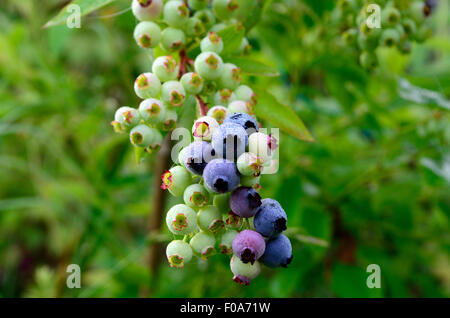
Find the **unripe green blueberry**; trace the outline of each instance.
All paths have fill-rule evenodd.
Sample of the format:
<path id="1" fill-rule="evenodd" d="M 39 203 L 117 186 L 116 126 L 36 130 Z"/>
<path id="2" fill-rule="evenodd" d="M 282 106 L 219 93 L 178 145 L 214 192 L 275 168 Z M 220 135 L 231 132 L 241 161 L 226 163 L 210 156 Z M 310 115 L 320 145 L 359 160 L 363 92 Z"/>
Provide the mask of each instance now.
<path id="1" fill-rule="evenodd" d="M 387 47 L 392 47 L 396 45 L 399 41 L 400 37 L 398 31 L 395 29 L 387 29 L 383 31 L 380 40 L 380 44 L 381 44 Z"/>
<path id="2" fill-rule="evenodd" d="M 222 124 L 224 120 L 228 114 L 228 109 L 222 106 L 218 105 L 209 109 L 207 116 L 209 116 L 215 119 L 218 123 L 218 124 Z"/>
<path id="3" fill-rule="evenodd" d="M 159 95 L 161 88 L 161 83 L 158 77 L 152 73 L 148 72 L 149 73 L 144 73 L 138 76 L 134 84 L 134 89 L 137 96 L 143 99 L 155 97 Z"/>
<path id="4" fill-rule="evenodd" d="M 232 90 L 224 88 L 216 92 L 216 93 L 214 96 L 214 103 L 218 105 L 227 105 L 232 102 L 236 100 L 236 97 Z M 229 113 L 231 113 L 229 109 L 228 108 Z"/>
<path id="5" fill-rule="evenodd" d="M 237 167 L 239 172 L 244 176 L 259 176 L 262 170 L 263 162 L 263 160 L 255 155 L 255 154 L 247 152 L 240 155 L 238 159 L 237 160 Z"/>
<path id="6" fill-rule="evenodd" d="M 403 40 L 398 44 L 398 48 L 401 53 L 404 54 L 409 54 L 411 52 L 412 46 L 411 42 L 407 40 Z"/>
<path id="7" fill-rule="evenodd" d="M 235 237 L 237 236 L 238 232 L 234 230 L 230 229 L 227 229 L 223 234 L 221 237 L 220 242 L 218 249 L 221 254 L 226 254 L 228 255 L 233 253 L 232 248 L 232 243 Z"/>
<path id="8" fill-rule="evenodd" d="M 237 113 L 241 112 L 246 113 L 250 115 L 254 115 L 254 109 L 253 105 L 249 102 L 245 102 L 240 100 L 234 100 L 236 101 L 232 101 L 228 106 L 228 111 L 231 115 L 233 113 Z"/>
<path id="9" fill-rule="evenodd" d="M 198 18 L 203 24 L 206 29 L 209 29 L 215 22 L 216 21 L 214 15 L 211 10 L 205 9 L 203 10 L 197 11 L 194 15 L 194 17 Z"/>
<path id="10" fill-rule="evenodd" d="M 254 106 L 257 104 L 257 96 L 250 87 L 249 87 L 245 85 L 241 85 L 235 89 L 234 92 L 236 96 L 237 100 L 248 102 Z"/>
<path id="11" fill-rule="evenodd" d="M 157 58 L 156 59 L 153 63 L 152 68 L 152 72 L 163 82 L 174 80 L 177 78 L 179 71 L 179 66 L 176 61 L 173 57 L 169 55 L 170 56 L 161 56 Z"/>
<path id="12" fill-rule="evenodd" d="M 177 0 L 173 0 L 168 2 L 164 5 L 163 15 L 164 13 L 164 21 L 170 26 L 177 28 L 182 28 L 187 22 L 189 18 L 189 9 L 183 1 Z"/>
<path id="13" fill-rule="evenodd" d="M 166 218 L 166 223 L 169 229 L 173 234 L 178 235 L 184 235 L 189 234 L 193 232 L 197 229 L 196 216 L 197 218 L 195 211 L 191 208 L 186 205 L 182 204 L 177 204 L 170 209 L 167 213 Z"/>
<path id="14" fill-rule="evenodd" d="M 433 32 L 432 28 L 428 25 L 424 24 L 420 26 L 417 31 L 416 34 L 415 38 L 417 42 L 422 43 L 426 40 L 432 36 Z"/>
<path id="15" fill-rule="evenodd" d="M 185 204 L 192 208 L 199 208 L 205 206 L 207 203 L 209 198 L 209 194 L 206 189 L 202 185 L 198 184 L 193 184 L 189 186 L 188 186 L 184 192 L 183 196 Z"/>
<path id="16" fill-rule="evenodd" d="M 161 14 L 163 6 L 162 0 L 132 0 L 132 11 L 135 17 L 140 21 L 150 21 L 155 20 L 159 18 Z"/>
<path id="17" fill-rule="evenodd" d="M 233 229 L 237 229 L 241 228 L 243 222 L 243 218 L 238 215 L 237 215 L 230 210 L 227 215 L 224 216 L 224 221 L 227 229 L 228 228 Z"/>
<path id="18" fill-rule="evenodd" d="M 393 27 L 399 23 L 401 18 L 401 14 L 400 14 L 399 10 L 392 6 L 389 6 L 382 10 L 381 19 L 383 26 Z"/>
<path id="19" fill-rule="evenodd" d="M 154 48 L 160 43 L 161 39 L 161 31 L 159 27 L 156 23 L 148 21 L 143 21 L 138 24 L 135 28 L 134 33 L 134 37 L 138 45 L 143 48 Z"/>
<path id="20" fill-rule="evenodd" d="M 197 221 L 198 225 L 203 231 L 215 233 L 222 229 L 224 227 L 224 223 L 222 219 L 222 215 L 217 207 L 213 205 L 207 205 L 209 206 L 201 207 L 197 215 Z"/>
<path id="21" fill-rule="evenodd" d="M 219 85 L 224 88 L 232 89 L 233 90 L 237 88 L 240 84 L 242 79 L 242 72 L 240 68 L 239 68 L 235 65 L 230 63 L 226 63 L 225 65 L 224 63 L 223 71 L 219 79 Z"/>
<path id="22" fill-rule="evenodd" d="M 196 11 L 205 9 L 207 7 L 209 0 L 188 0 L 187 2 L 189 7 Z"/>
<path id="23" fill-rule="evenodd" d="M 277 142 L 272 136 L 265 134 L 261 132 L 257 132 L 249 135 L 249 152 L 254 154 L 263 160 L 263 163 L 270 162 L 273 152 L 277 147 Z"/>
<path id="24" fill-rule="evenodd" d="M 228 212 L 230 209 L 230 203 L 229 203 L 231 192 L 227 192 L 229 193 L 217 194 L 215 194 L 213 198 L 213 205 L 217 207 L 222 213 Z"/>
<path id="25" fill-rule="evenodd" d="M 231 257 L 230 268 L 234 275 L 233 280 L 238 283 L 244 285 L 249 285 L 252 279 L 253 279 L 259 275 L 261 269 L 259 261 L 255 261 L 253 265 L 249 262 L 244 264 L 237 256 L 233 255 L 232 259 Z"/>
<path id="26" fill-rule="evenodd" d="M 166 251 L 166 255 L 170 266 L 176 268 L 183 268 L 185 264 L 189 262 L 192 258 L 193 253 L 191 246 L 187 243 L 181 240 L 174 240 L 167 245 Z"/>
<path id="27" fill-rule="evenodd" d="M 219 78 L 222 72 L 223 68 L 223 62 L 220 56 L 213 52 L 202 52 L 195 60 L 195 69 L 198 74 L 203 78 L 207 80 L 214 80 Z"/>
<path id="28" fill-rule="evenodd" d="M 191 37 L 198 37 L 203 34 L 204 34 L 206 30 L 203 24 L 199 19 L 195 17 L 191 17 L 187 22 L 185 28 L 186 34 Z"/>
<path id="29" fill-rule="evenodd" d="M 164 120 L 161 127 L 163 131 L 171 131 L 175 129 L 177 125 L 176 122 L 177 124 L 178 117 L 176 111 L 171 109 L 166 109 L 165 111 L 165 115 Z"/>
<path id="30" fill-rule="evenodd" d="M 137 109 L 126 106 L 123 106 L 118 109 L 115 114 L 115 121 L 119 123 L 124 127 L 128 128 L 131 127 L 138 125 L 141 119 L 139 113 Z"/>
<path id="31" fill-rule="evenodd" d="M 134 127 L 130 132 L 130 140 L 132 144 L 138 147 L 144 147 L 144 148 L 148 147 L 154 142 L 156 129 L 151 128 L 144 124 L 142 124 Z"/>
<path id="32" fill-rule="evenodd" d="M 374 41 L 378 38 L 380 34 L 380 30 L 379 28 L 375 28 L 369 27 L 365 20 L 364 23 L 360 25 L 360 28 L 361 34 L 373 40 Z"/>
<path id="33" fill-rule="evenodd" d="M 149 98 L 141 102 L 139 108 L 139 112 L 142 118 L 145 122 L 152 124 L 156 124 L 164 121 L 165 115 L 165 108 L 162 102 L 159 100 L 153 98 Z"/>
<path id="34" fill-rule="evenodd" d="M 367 37 L 361 33 L 359 34 L 358 35 L 358 40 L 357 38 L 358 46 L 363 50 L 372 51 L 376 49 L 378 45 L 378 38 L 374 37 Z"/>
<path id="35" fill-rule="evenodd" d="M 210 141 L 214 132 L 219 126 L 218 122 L 212 117 L 206 116 L 202 116 L 194 122 L 194 124 L 192 128 L 192 134 L 195 140 L 199 140 Z"/>
<path id="36" fill-rule="evenodd" d="M 338 2 L 338 6 L 342 11 L 347 12 L 355 10 L 357 8 L 357 4 L 355 0 L 339 0 Z"/>
<path id="37" fill-rule="evenodd" d="M 251 187 L 257 189 L 261 189 L 260 182 L 260 176 L 241 176 L 241 180 L 240 181 L 242 186 Z M 263 169 L 264 170 L 265 166 Z"/>
<path id="38" fill-rule="evenodd" d="M 219 19 L 224 20 L 230 19 L 235 11 L 238 7 L 238 6 L 235 0 L 213 0 L 212 6 L 214 14 L 215 14 Z"/>
<path id="39" fill-rule="evenodd" d="M 360 56 L 360 63 L 363 68 L 370 70 L 377 66 L 378 62 L 376 55 L 373 52 L 363 51 Z"/>
<path id="40" fill-rule="evenodd" d="M 200 93 L 203 89 L 204 81 L 197 73 L 193 72 L 188 72 L 190 73 L 186 73 L 181 77 L 180 81 L 183 86 L 185 90 L 188 94 L 196 95 Z"/>
<path id="41" fill-rule="evenodd" d="M 217 90 L 217 86 L 215 82 L 213 81 L 205 81 L 203 89 L 201 93 L 201 95 L 210 96 L 214 94 L 215 94 L 216 90 Z"/>
<path id="42" fill-rule="evenodd" d="M 352 45 L 357 42 L 356 41 L 358 32 L 356 29 L 348 29 L 350 30 L 346 30 L 342 35 L 343 42 L 348 45 Z"/>
<path id="43" fill-rule="evenodd" d="M 186 93 L 183 86 L 180 82 L 176 81 L 167 81 L 169 82 L 165 82 L 162 86 L 162 91 L 161 96 L 163 101 L 169 104 L 170 106 L 175 107 L 180 107 L 182 106 L 186 96 Z"/>
<path id="44" fill-rule="evenodd" d="M 165 190 L 167 189 L 173 195 L 177 197 L 182 196 L 184 193 L 185 189 L 189 186 L 191 182 L 191 178 L 189 173 L 184 166 L 174 166 L 162 175 L 162 180 L 163 184 L 162 184 L 161 188 Z"/>
<path id="45" fill-rule="evenodd" d="M 183 48 L 186 42 L 186 37 L 183 31 L 172 27 L 168 27 L 163 30 L 162 35 L 161 44 L 163 49 L 169 52 L 174 52 L 179 50 Z"/>
<path id="46" fill-rule="evenodd" d="M 402 21 L 403 28 L 405 32 L 405 34 L 409 37 L 416 33 L 416 24 L 412 19 L 408 19 L 408 18 Z"/>
<path id="47" fill-rule="evenodd" d="M 211 31 L 208 34 L 205 38 L 203 38 L 200 44 L 201 51 L 204 52 L 214 52 L 218 54 L 222 53 L 223 47 L 223 42 L 221 38 L 217 34 L 217 33 Z"/>
<path id="48" fill-rule="evenodd" d="M 211 233 L 207 233 L 202 231 L 193 236 L 195 237 L 190 240 L 190 244 L 194 252 L 198 255 L 204 260 L 216 254 L 215 244 L 216 242 L 214 237 Z"/>
<path id="49" fill-rule="evenodd" d="M 242 40 L 240 45 L 236 53 L 240 54 L 244 54 L 245 55 L 249 54 L 251 49 L 251 45 L 250 45 L 248 40 L 245 36 Z"/>

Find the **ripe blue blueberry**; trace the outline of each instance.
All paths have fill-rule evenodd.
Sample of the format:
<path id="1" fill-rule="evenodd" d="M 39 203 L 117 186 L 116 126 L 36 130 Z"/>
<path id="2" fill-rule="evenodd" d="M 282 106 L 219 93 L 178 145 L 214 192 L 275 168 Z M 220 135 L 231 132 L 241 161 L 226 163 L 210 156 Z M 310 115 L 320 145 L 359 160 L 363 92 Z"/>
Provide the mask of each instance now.
<path id="1" fill-rule="evenodd" d="M 186 153 L 185 151 L 184 155 L 184 164 L 187 169 L 193 174 L 202 175 L 206 166 L 210 162 L 214 159 L 216 154 L 214 149 L 212 148 L 211 144 L 205 141 L 195 141 L 187 147 Z"/>
<path id="2" fill-rule="evenodd" d="M 266 237 L 271 237 L 275 236 L 287 229 L 287 216 L 285 212 L 281 206 L 276 200 L 272 199 L 263 199 L 261 206 L 257 210 L 254 219 L 254 226 L 257 232 L 261 234 Z"/>
<path id="3" fill-rule="evenodd" d="M 251 116 L 246 113 L 242 112 L 238 112 L 229 115 L 225 118 L 224 123 L 232 123 L 237 124 L 244 128 L 249 136 L 253 133 L 258 131 L 259 130 L 258 125 L 255 119 Z"/>
<path id="4" fill-rule="evenodd" d="M 162 0 L 133 0 L 132 5 L 132 11 L 136 18 L 140 21 L 150 21 L 158 19 L 161 14 L 163 6 Z"/>
<path id="5" fill-rule="evenodd" d="M 261 269 L 260 264 L 257 260 L 254 264 L 248 263 L 244 263 L 237 257 L 234 254 L 230 262 L 230 267 L 233 274 L 234 274 L 233 281 L 241 285 L 248 286 L 254 278 L 256 278 L 259 274 Z"/>
<path id="6" fill-rule="evenodd" d="M 240 181 L 240 177 L 236 167 L 235 163 L 231 161 L 223 159 L 212 159 L 206 166 L 203 172 L 203 176 L 205 183 L 209 189 L 216 193 L 224 193 L 229 192 L 233 190 L 238 187 Z"/>
<path id="7" fill-rule="evenodd" d="M 265 248 L 265 242 L 263 237 L 259 233 L 252 230 L 244 230 L 239 233 L 234 239 L 232 243 L 233 254 L 240 258 L 243 263 L 249 263 L 253 264 L 264 254 Z"/>
<path id="8" fill-rule="evenodd" d="M 248 137 L 247 133 L 242 126 L 234 123 L 225 123 L 221 125 L 214 131 L 212 138 L 212 146 L 216 151 L 218 155 L 229 160 L 236 160 L 245 150 L 248 144 Z"/>
<path id="9" fill-rule="evenodd" d="M 231 209 L 235 214 L 245 218 L 249 218 L 254 216 L 257 208 L 261 205 L 261 197 L 257 191 L 253 188 L 249 187 L 243 187 L 241 186 L 233 191 L 230 198 L 230 205 Z"/>
<path id="10" fill-rule="evenodd" d="M 281 266 L 282 267 L 286 267 L 291 262 L 293 257 L 292 252 L 292 247 L 290 241 L 285 235 L 281 234 L 273 238 L 270 238 L 266 243 L 266 247 L 265 252 L 261 258 L 260 257 L 260 262 L 267 266 L 272 268 Z"/>

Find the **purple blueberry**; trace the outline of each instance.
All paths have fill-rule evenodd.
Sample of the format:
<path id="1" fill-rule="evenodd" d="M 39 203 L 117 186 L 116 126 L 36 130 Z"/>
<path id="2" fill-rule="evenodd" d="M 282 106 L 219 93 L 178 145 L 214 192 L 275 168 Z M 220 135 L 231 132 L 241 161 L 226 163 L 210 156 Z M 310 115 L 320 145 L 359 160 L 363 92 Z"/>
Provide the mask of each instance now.
<path id="1" fill-rule="evenodd" d="M 256 231 L 266 237 L 273 237 L 286 230 L 287 216 L 285 212 L 281 206 L 276 200 L 272 199 L 263 199 L 261 205 L 257 208 L 256 213 L 254 219 L 254 224 Z"/>
<path id="2" fill-rule="evenodd" d="M 232 123 L 237 124 L 244 128 L 246 131 L 248 135 L 250 135 L 254 132 L 258 132 L 258 125 L 254 118 L 248 114 L 247 113 L 237 112 L 239 113 L 234 113 L 230 115 L 225 118 L 224 123 Z"/>
<path id="3" fill-rule="evenodd" d="M 230 206 L 232 211 L 237 215 L 245 218 L 249 218 L 254 216 L 257 208 L 261 205 L 261 197 L 257 191 L 254 188 L 241 186 L 233 191 L 230 197 Z"/>
<path id="4" fill-rule="evenodd" d="M 203 141 L 195 141 L 188 146 L 185 155 L 184 160 L 184 164 L 187 169 L 191 172 L 198 175 L 202 175 L 205 168 L 209 161 L 213 159 L 215 155 L 215 152 L 210 143 Z"/>
<path id="5" fill-rule="evenodd" d="M 292 246 L 290 240 L 285 235 L 281 234 L 276 237 L 272 238 L 267 241 L 265 251 L 263 255 L 260 260 L 263 264 L 267 266 L 272 268 L 281 266 L 286 267 L 291 262 L 293 257 L 292 252 Z"/>
<path id="6" fill-rule="evenodd" d="M 239 233 L 234 239 L 232 245 L 233 252 L 236 256 L 240 258 L 243 263 L 250 263 L 252 264 L 264 254 L 265 248 L 265 242 L 263 237 L 258 233 L 252 230 L 244 230 Z"/>
<path id="7" fill-rule="evenodd" d="M 237 160 L 237 157 L 243 153 L 244 153 L 248 144 L 248 137 L 247 133 L 243 127 L 235 123 L 225 123 L 221 125 L 214 131 L 211 142 L 214 149 L 216 150 L 217 154 L 229 160 Z"/>
<path id="8" fill-rule="evenodd" d="M 217 193 L 224 193 L 229 192 L 237 188 L 240 182 L 240 177 L 235 163 L 231 161 L 224 159 L 213 159 L 208 163 L 204 169 L 203 174 L 204 181 L 208 188 Z"/>

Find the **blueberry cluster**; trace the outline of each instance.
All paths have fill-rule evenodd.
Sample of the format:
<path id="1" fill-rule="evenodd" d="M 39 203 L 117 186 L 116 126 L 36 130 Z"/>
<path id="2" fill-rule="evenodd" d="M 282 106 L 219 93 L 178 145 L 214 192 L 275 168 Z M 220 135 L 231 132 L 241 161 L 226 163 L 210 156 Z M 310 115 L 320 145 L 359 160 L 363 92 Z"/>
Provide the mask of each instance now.
<path id="1" fill-rule="evenodd" d="M 183 106 L 199 104 L 203 113 L 208 103 L 217 105 L 210 109 L 207 115 L 215 119 L 216 123 L 222 123 L 228 113 L 246 111 L 252 115 L 256 97 L 248 86 L 241 85 L 241 71 L 237 66 L 223 61 L 220 55 L 225 44 L 217 33 L 229 26 L 233 25 L 240 29 L 244 26 L 233 16 L 240 10 L 235 0 L 184 0 L 133 0 L 131 7 L 135 17 L 139 21 L 134 30 L 134 38 L 138 46 L 156 56 L 153 62 L 151 71 L 139 75 L 134 82 L 135 93 L 142 101 L 137 108 L 127 106 L 121 107 L 116 111 L 114 120 L 111 124 L 116 132 L 129 134 L 130 141 L 135 147 L 142 148 L 145 153 L 156 151 L 160 148 L 164 135 L 176 128 L 180 110 Z M 188 47 L 195 47 L 197 44 L 202 52 L 193 60 L 187 56 Z M 248 41 L 244 36 L 241 45 L 233 55 L 247 53 L 249 46 Z M 205 123 L 196 126 L 196 136 L 207 134 Z"/>
<path id="2" fill-rule="evenodd" d="M 241 69 L 234 64 L 226 63 L 227 56 L 246 54 L 249 48 L 248 40 L 244 37 L 233 45 L 234 49 L 227 48 L 220 35 L 226 29 L 242 30 L 244 18 L 252 12 L 247 9 L 253 4 L 245 0 L 132 0 L 132 11 L 139 22 L 133 32 L 137 45 L 155 55 L 151 71 L 138 76 L 134 85 L 135 92 L 142 101 L 137 109 L 126 106 L 118 109 L 112 124 L 117 132 L 128 133 L 132 144 L 146 152 L 157 150 L 161 145 L 164 135 L 176 127 L 180 109 L 187 107 L 196 107 L 198 116 L 192 127 L 193 142 L 180 151 L 175 166 L 162 175 L 162 188 L 168 190 L 172 195 L 183 198 L 185 204 L 176 204 L 167 211 L 166 222 L 169 229 L 177 237 L 167 247 L 166 252 L 170 267 L 181 268 L 195 256 L 206 259 L 218 252 L 229 255 L 233 254 L 230 265 L 236 282 L 247 285 L 260 272 L 260 262 L 270 267 L 287 266 L 292 258 L 292 249 L 289 239 L 281 233 L 286 229 L 287 217 L 279 203 L 271 199 L 262 200 L 258 192 L 260 176 L 264 169 L 271 169 L 273 154 L 278 145 L 276 138 L 261 131 L 254 113 L 257 98 L 252 89 L 242 83 Z M 193 51 L 199 53 L 191 59 L 188 55 Z M 226 48 L 227 54 L 220 56 Z"/>
<path id="3" fill-rule="evenodd" d="M 185 203 L 175 205 L 167 213 L 165 221 L 171 233 L 185 237 L 172 241 L 167 248 L 167 255 L 169 263 L 172 267 L 181 268 L 195 255 L 203 259 L 207 259 L 218 251 L 223 254 L 233 254 L 230 265 L 236 282 L 246 285 L 260 272 L 260 263 L 270 267 L 287 266 L 292 258 L 292 248 L 289 239 L 281 233 L 287 228 L 287 216 L 280 204 L 274 199 L 262 199 L 258 192 L 261 173 L 270 165 L 274 152 L 278 145 L 274 137 L 260 132 L 255 117 L 243 112 L 228 113 L 230 108 L 222 107 L 226 113 L 222 125 L 212 116 L 203 116 L 196 120 L 192 128 L 192 133 L 194 141 L 180 151 L 177 164 L 162 176 L 163 188 L 168 190 L 172 195 L 183 197 Z"/>
<path id="4" fill-rule="evenodd" d="M 341 44 L 355 48 L 359 55 L 359 61 L 362 66 L 367 69 L 371 69 L 377 66 L 378 62 L 375 52 L 378 47 L 396 47 L 401 53 L 408 54 L 411 50 L 412 42 L 422 42 L 429 38 L 432 34 L 431 26 L 427 23 L 426 19 L 433 11 L 437 4 L 438 0 L 415 0 L 407 1 L 385 0 L 339 0 L 338 7 L 334 14 L 341 34 Z M 376 12 L 374 8 L 374 4 L 378 5 L 381 9 L 381 13 L 380 28 L 373 27 L 372 23 L 376 23 Z"/>

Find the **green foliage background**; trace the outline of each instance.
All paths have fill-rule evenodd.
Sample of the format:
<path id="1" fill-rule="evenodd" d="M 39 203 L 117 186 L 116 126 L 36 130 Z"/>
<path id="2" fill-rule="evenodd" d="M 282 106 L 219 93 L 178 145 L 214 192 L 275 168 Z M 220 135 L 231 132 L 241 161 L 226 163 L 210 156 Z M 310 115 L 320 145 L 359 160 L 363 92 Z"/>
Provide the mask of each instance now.
<path id="1" fill-rule="evenodd" d="M 232 282 L 227 258 L 218 256 L 205 263 L 191 263 L 182 272 L 169 268 L 164 258 L 157 271 L 149 272 L 147 264 L 148 245 L 168 237 L 166 228 L 160 235 L 148 237 L 147 224 L 151 211 L 154 156 L 137 167 L 133 151 L 126 137 L 114 134 L 109 124 L 117 107 L 138 102 L 132 88 L 135 77 L 152 66 L 149 57 L 135 45 L 132 35 L 135 20 L 130 11 L 117 15 L 130 1 L 120 0 L 84 18 L 81 29 L 69 29 L 64 26 L 42 29 L 43 25 L 61 9 L 63 1 L 3 0 L 0 4 L 0 296 L 43 297 L 364 297 L 450 297 L 450 119 L 448 100 L 450 93 L 450 69 L 449 4 L 445 0 L 432 20 L 437 34 L 424 44 L 414 46 L 411 55 L 405 57 L 394 50 L 379 50 L 380 68 L 369 75 L 349 57 L 349 50 L 336 47 L 332 40 L 337 34 L 324 22 L 336 3 L 330 0 L 270 0 L 260 22 L 248 35 L 253 48 L 252 57 L 276 68 L 280 77 L 246 77 L 246 81 L 257 89 L 271 92 L 303 119 L 317 142 L 308 143 L 283 134 L 281 140 L 279 174 L 262 177 L 263 196 L 278 199 L 288 213 L 290 234 L 293 239 L 294 259 L 289 269 L 265 270 L 249 287 L 243 288 Z M 417 103 L 398 87 L 400 77 L 417 86 L 439 92 L 445 99 Z M 66 289 L 66 267 L 74 262 L 82 268 L 82 289 Z M 380 264 L 382 276 L 382 289 L 368 289 L 366 267 L 370 264 Z"/>

